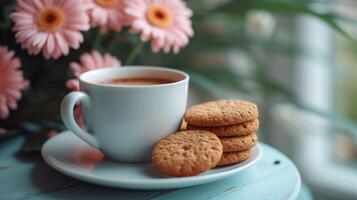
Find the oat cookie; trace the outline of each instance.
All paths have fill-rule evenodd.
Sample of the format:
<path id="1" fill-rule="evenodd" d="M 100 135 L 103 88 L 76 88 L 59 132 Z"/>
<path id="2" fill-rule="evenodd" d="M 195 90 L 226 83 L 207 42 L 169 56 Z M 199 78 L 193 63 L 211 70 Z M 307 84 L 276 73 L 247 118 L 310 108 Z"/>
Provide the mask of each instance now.
<path id="1" fill-rule="evenodd" d="M 221 160 L 217 163 L 217 166 L 221 166 L 233 164 L 241 162 L 249 158 L 250 154 L 251 154 L 251 150 L 250 149 L 246 150 L 237 152 L 233 152 L 223 153 Z"/>
<path id="2" fill-rule="evenodd" d="M 233 152 L 245 150 L 249 149 L 256 145 L 257 141 L 257 135 L 254 133 L 244 136 L 228 137 L 224 137 L 220 138 L 223 148 L 223 152 Z"/>
<path id="3" fill-rule="evenodd" d="M 235 136 L 243 136 L 249 134 L 258 130 L 259 126 L 259 121 L 258 119 L 254 119 L 254 120 L 238 124 L 229 125 L 225 126 L 210 127 L 206 126 L 196 126 L 188 124 L 184 127 L 188 130 L 206 130 L 212 132 L 218 136 L 220 137 Z"/>
<path id="4" fill-rule="evenodd" d="M 251 102 L 246 101 L 242 100 L 219 100 L 217 101 L 213 101 L 193 106 L 186 111 L 184 118 L 187 123 L 191 125 L 200 126 L 223 126 L 241 123 L 254 120 L 258 118 L 258 110 L 257 105 Z"/>
<path id="5" fill-rule="evenodd" d="M 152 155 L 152 160 L 153 164 L 158 170 L 167 175 L 180 177 L 185 176 L 192 176 L 206 171 L 215 166 L 221 158 L 223 150 L 223 148 L 218 137 L 213 133 L 205 131 L 192 130 L 194 131 L 182 131 L 171 135 L 165 138 L 155 145 Z"/>

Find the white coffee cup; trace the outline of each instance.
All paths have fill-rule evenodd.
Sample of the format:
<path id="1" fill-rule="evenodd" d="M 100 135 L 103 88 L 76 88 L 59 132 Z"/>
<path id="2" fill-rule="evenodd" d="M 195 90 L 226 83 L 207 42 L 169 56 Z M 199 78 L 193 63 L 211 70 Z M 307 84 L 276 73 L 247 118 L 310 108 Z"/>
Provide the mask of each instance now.
<path id="1" fill-rule="evenodd" d="M 151 154 L 153 146 L 162 138 L 177 131 L 186 108 L 188 89 L 189 76 L 185 73 L 181 71 L 167 68 L 143 66 L 127 66 L 129 67 L 108 68 L 96 70 L 84 73 L 79 77 L 80 83 L 80 91 L 71 92 L 63 100 L 61 107 L 61 112 L 62 118 L 66 126 L 75 134 L 90 145 L 101 150 L 110 159 L 123 162 L 143 162 L 151 160 Z M 136 86 L 130 85 L 119 85 L 101 84 L 101 82 L 119 78 L 133 78 L 133 77 L 156 78 L 175 80 L 175 82 L 165 84 Z M 74 106 L 79 102 L 81 103 L 82 113 L 88 132 L 78 126 L 74 118 L 73 112 Z"/>

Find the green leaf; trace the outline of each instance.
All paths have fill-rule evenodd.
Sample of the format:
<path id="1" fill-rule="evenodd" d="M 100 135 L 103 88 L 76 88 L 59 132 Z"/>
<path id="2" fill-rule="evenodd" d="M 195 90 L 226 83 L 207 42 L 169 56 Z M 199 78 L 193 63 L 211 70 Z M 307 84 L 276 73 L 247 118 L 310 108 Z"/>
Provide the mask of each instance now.
<path id="1" fill-rule="evenodd" d="M 333 15 L 332 15 L 328 13 L 320 13 L 310 8 L 309 5 L 300 3 L 287 2 L 277 1 L 257 0 L 251 4 L 251 8 L 255 9 L 266 10 L 273 12 L 279 12 L 300 13 L 304 13 L 316 17 L 321 20 L 328 24 L 331 27 L 337 32 L 344 36 L 355 43 L 357 43 L 357 40 L 350 35 L 350 34 L 340 27 L 334 19 Z"/>
<path id="2" fill-rule="evenodd" d="M 0 15 L 0 28 L 5 29 L 10 27 L 12 21 L 11 21 L 10 17 L 9 17 L 15 6 L 16 2 L 17 1 L 13 1 L 9 0 L 5 2 L 2 2 L 2 13 Z"/>
<path id="3" fill-rule="evenodd" d="M 232 96 L 226 92 L 218 85 L 206 78 L 206 77 L 192 71 L 187 71 L 189 74 L 191 78 L 191 83 L 192 83 L 199 87 L 220 98 L 228 98 Z"/>
<path id="4" fill-rule="evenodd" d="M 332 16 L 330 17 L 334 19 L 334 20 L 342 22 L 348 24 L 346 23 L 353 25 L 357 25 L 357 20 L 355 19 L 350 18 L 343 16 L 339 15 L 341 14 L 335 13 L 333 13 L 329 16 Z"/>
<path id="5" fill-rule="evenodd" d="M 302 110 L 306 111 L 322 118 L 329 122 L 331 124 L 341 128 L 348 131 L 352 134 L 357 138 L 357 124 L 352 121 L 336 114 L 335 113 L 331 113 L 317 109 L 308 105 L 303 103 L 300 101 L 296 99 L 288 99 L 288 101 L 295 105 L 298 108 Z"/>

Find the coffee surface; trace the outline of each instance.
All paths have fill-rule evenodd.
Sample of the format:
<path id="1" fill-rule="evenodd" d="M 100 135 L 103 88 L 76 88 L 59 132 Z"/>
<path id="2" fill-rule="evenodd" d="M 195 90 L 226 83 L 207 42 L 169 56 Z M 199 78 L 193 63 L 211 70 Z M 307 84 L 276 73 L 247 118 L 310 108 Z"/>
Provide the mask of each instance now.
<path id="1" fill-rule="evenodd" d="M 119 78 L 106 81 L 103 81 L 102 84 L 115 85 L 120 86 L 131 85 L 135 86 L 150 85 L 155 85 L 166 84 L 176 82 L 176 80 L 165 79 L 157 78 L 151 78 L 139 77 L 136 77 L 132 78 Z"/>

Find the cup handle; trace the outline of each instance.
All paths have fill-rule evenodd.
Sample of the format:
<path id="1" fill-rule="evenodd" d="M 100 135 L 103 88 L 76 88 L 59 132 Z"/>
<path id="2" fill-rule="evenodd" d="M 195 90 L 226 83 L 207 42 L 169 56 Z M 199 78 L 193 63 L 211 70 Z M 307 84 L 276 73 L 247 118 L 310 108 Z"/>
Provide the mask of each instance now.
<path id="1" fill-rule="evenodd" d="M 95 148 L 100 148 L 99 142 L 98 141 L 96 137 L 83 130 L 76 122 L 74 116 L 73 110 L 76 103 L 80 101 L 83 106 L 88 106 L 90 105 L 90 101 L 89 96 L 85 93 L 80 91 L 76 91 L 70 93 L 66 95 L 62 102 L 61 107 L 61 116 L 63 121 L 67 128 L 83 140 L 90 145 Z"/>

